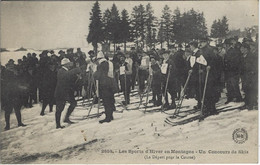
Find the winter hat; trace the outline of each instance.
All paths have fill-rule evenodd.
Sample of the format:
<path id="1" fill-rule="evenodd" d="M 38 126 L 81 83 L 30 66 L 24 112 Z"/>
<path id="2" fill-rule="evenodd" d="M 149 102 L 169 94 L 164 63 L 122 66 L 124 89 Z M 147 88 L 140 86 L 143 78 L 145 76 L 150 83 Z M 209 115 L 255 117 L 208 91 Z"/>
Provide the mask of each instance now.
<path id="1" fill-rule="evenodd" d="M 63 58 L 61 61 L 61 65 L 63 65 L 67 64 L 71 62 L 68 58 Z"/>
<path id="2" fill-rule="evenodd" d="M 105 58 L 104 57 L 104 55 L 102 51 L 99 51 L 97 55 L 97 59 Z"/>

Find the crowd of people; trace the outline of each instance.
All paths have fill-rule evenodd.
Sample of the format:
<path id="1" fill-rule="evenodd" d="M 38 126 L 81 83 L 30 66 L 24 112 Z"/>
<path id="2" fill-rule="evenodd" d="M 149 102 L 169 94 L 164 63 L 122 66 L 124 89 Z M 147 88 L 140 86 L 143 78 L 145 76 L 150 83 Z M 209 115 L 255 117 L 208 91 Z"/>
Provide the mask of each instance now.
<path id="1" fill-rule="evenodd" d="M 205 38 L 185 44 L 170 45 L 168 50 L 163 49 L 159 50 L 152 49 L 146 52 L 139 48 L 132 47 L 129 52 L 122 52 L 119 47 L 111 59 L 100 51 L 99 52 L 89 51 L 87 55 L 78 48 L 74 54 L 73 49 L 67 49 L 67 52 L 59 51 L 57 56 L 53 51 L 44 50 L 39 56 L 39 60 L 35 53 L 29 53 L 21 59 L 19 59 L 15 65 L 14 60 L 10 59 L 6 65 L 1 67 L 1 103 L 2 108 L 5 112 L 6 130 L 10 129 L 10 114 L 14 108 L 18 123 L 18 126 L 26 126 L 22 122 L 20 109 L 23 107 L 30 108 L 39 100 L 42 104 L 40 115 L 44 116 L 46 107 L 49 105 L 49 111 L 53 112 L 53 105 L 56 104 L 56 111 L 55 115 L 56 123 L 56 128 L 61 128 L 65 127 L 60 124 L 61 114 L 64 109 L 66 102 L 70 103 L 64 122 L 71 124 L 73 123 L 69 118 L 77 104 L 74 96 L 83 96 L 84 99 L 89 98 L 93 98 L 93 103 L 98 103 L 97 98 L 101 98 L 105 111 L 105 119 L 98 121 L 101 123 L 113 121 L 113 112 L 116 111 L 114 93 L 122 91 L 125 98 L 122 104 L 127 105 L 131 103 L 130 94 L 137 84 L 140 96 L 144 93 L 152 91 L 152 102 L 154 106 L 162 106 L 164 110 L 176 108 L 175 101 L 179 99 L 185 95 L 185 98 L 194 98 L 198 101 L 194 108 L 198 109 L 202 109 L 202 117 L 217 114 L 216 105 L 224 88 L 226 88 L 227 99 L 226 103 L 233 102 L 245 102 L 245 108 L 251 110 L 258 105 L 258 44 L 249 38 L 244 38 L 242 43 L 238 41 L 236 37 L 227 39 L 211 47 L 209 38 Z M 245 96 L 242 96 L 240 88 L 240 79 L 242 83 L 242 90 Z M 185 82 L 187 85 L 184 91 Z"/>

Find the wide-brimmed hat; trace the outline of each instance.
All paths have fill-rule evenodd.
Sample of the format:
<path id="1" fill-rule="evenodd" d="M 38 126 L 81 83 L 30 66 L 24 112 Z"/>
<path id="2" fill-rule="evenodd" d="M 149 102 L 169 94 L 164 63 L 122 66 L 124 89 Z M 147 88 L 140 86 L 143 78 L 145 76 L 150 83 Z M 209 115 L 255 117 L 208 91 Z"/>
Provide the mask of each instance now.
<path id="1" fill-rule="evenodd" d="M 67 58 L 63 58 L 61 61 L 61 65 L 64 65 L 70 63 L 72 62 Z"/>

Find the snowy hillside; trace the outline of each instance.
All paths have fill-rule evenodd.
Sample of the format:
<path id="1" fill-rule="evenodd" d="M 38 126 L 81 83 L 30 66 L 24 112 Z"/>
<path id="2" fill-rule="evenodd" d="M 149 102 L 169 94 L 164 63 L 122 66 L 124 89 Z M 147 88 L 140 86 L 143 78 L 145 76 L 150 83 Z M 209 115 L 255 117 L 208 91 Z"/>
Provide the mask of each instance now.
<path id="1" fill-rule="evenodd" d="M 61 123 L 67 127 L 63 129 L 55 129 L 55 112 L 49 113 L 47 107 L 45 116 L 40 116 L 41 105 L 37 104 L 32 108 L 22 110 L 22 118 L 27 127 L 17 127 L 16 119 L 14 114 L 11 115 L 11 129 L 8 131 L 3 131 L 4 121 L 4 113 L 1 111 L 1 135 L 0 139 L 1 147 L 1 163 L 188 163 L 203 162 L 214 163 L 231 162 L 236 163 L 257 162 L 258 110 L 249 110 L 230 109 L 230 107 L 238 107 L 244 103 L 231 103 L 224 105 L 225 99 L 222 93 L 222 98 L 218 104 L 219 115 L 211 116 L 200 122 L 197 120 L 181 125 L 174 126 L 169 125 L 164 122 L 168 115 L 159 111 L 148 112 L 155 107 L 147 108 L 145 114 L 143 105 L 140 106 L 140 110 L 136 109 L 139 105 L 139 95 L 135 95 L 131 97 L 131 103 L 126 110 L 117 103 L 117 111 L 123 111 L 123 113 L 115 112 L 113 121 L 109 123 L 101 124 L 98 121 L 104 118 L 104 114 L 98 118 L 92 118 L 86 119 L 90 105 L 84 105 L 79 101 L 78 106 L 72 114 L 71 119 L 76 124 L 68 125 Z M 248 138 L 243 144 L 239 144 L 234 141 L 232 135 L 234 131 L 239 128 L 244 128 L 248 134 Z M 195 99 L 184 100 L 182 111 L 189 111 L 196 103 Z M 224 154 L 215 154 L 211 151 L 231 152 Z M 97 112 L 96 106 L 91 109 L 91 115 Z M 122 95 L 116 97 L 116 102 L 122 101 Z M 231 154 L 232 150 L 236 150 L 236 154 Z M 103 106 L 99 111 L 103 112 Z M 63 113 L 65 116 L 66 108 Z"/>

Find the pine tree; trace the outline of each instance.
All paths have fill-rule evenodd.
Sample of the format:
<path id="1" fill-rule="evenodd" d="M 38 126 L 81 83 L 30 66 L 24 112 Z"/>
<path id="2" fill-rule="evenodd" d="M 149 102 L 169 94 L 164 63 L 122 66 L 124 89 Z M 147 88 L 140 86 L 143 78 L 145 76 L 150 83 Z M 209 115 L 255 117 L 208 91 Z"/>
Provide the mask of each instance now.
<path id="1" fill-rule="evenodd" d="M 135 6 L 133 9 L 132 14 L 132 24 L 131 22 L 132 29 L 132 33 L 134 37 L 134 39 L 137 45 L 137 48 L 139 45 L 139 41 L 141 41 L 142 45 L 142 49 L 144 45 L 145 33 L 145 21 L 146 23 L 145 16 L 145 10 L 143 5 L 141 3 L 139 6 Z"/>
<path id="2" fill-rule="evenodd" d="M 100 7 L 98 2 L 97 0 L 94 4 L 94 5 L 91 12 L 90 13 L 90 18 L 89 33 L 87 37 L 87 39 L 88 43 L 92 43 L 93 46 L 96 54 L 97 51 L 97 47 L 99 42 L 100 44 L 103 40 L 103 34 L 102 25 L 103 27 L 101 20 L 101 12 Z"/>
<path id="3" fill-rule="evenodd" d="M 223 16 L 222 20 L 221 21 L 221 36 L 222 38 L 226 36 L 228 34 L 229 30 L 228 20 L 226 16 Z"/>
<path id="4" fill-rule="evenodd" d="M 228 34 L 229 30 L 228 25 L 228 21 L 226 17 L 227 16 L 223 16 L 222 20 L 218 19 L 218 21 L 216 20 L 214 20 L 212 25 L 211 28 L 211 37 L 218 38 L 222 38 L 222 39 L 226 37 Z"/>
<path id="5" fill-rule="evenodd" d="M 180 9 L 177 7 L 174 11 L 174 13 L 172 19 L 172 34 L 173 32 L 171 40 L 174 42 L 178 42 L 181 41 L 182 28 L 181 17 Z"/>
<path id="6" fill-rule="evenodd" d="M 162 22 L 162 28 L 163 32 L 165 35 L 165 40 L 167 43 L 167 47 L 169 50 L 169 44 L 172 34 L 171 23 L 172 25 L 171 18 L 171 11 L 169 7 L 167 6 L 169 5 L 165 5 L 162 12 L 163 13 L 161 18 Z"/>
<path id="7" fill-rule="evenodd" d="M 124 44 L 124 51 L 126 51 L 126 42 L 129 41 L 130 41 L 130 22 L 127 10 L 123 9 L 121 13 L 122 17 L 120 25 L 120 33 L 121 31 L 120 38 L 121 42 L 125 43 Z"/>
<path id="8" fill-rule="evenodd" d="M 163 27 L 163 22 L 161 21 L 159 25 L 161 26 L 159 26 L 159 30 L 158 34 L 157 39 L 161 46 L 161 50 L 163 47 L 163 43 L 165 40 L 165 33 Z"/>
<path id="9" fill-rule="evenodd" d="M 111 34 L 110 30 L 111 31 L 109 28 L 111 27 L 109 27 L 111 20 L 111 13 L 109 9 L 106 9 L 104 13 L 103 14 L 102 20 L 103 26 L 103 34 L 104 40 L 102 46 L 103 49 L 104 47 L 103 52 L 105 52 L 107 54 L 110 50 L 110 42 Z"/>
<path id="10" fill-rule="evenodd" d="M 120 19 L 119 12 L 115 4 L 113 4 L 111 10 L 111 20 L 109 25 L 110 33 L 111 31 L 111 36 L 110 40 L 114 43 L 114 50 L 115 52 L 115 48 L 116 44 L 120 42 L 120 26 L 119 26 L 121 21 Z"/>
<path id="11" fill-rule="evenodd" d="M 145 41 L 146 39 L 146 46 L 147 44 L 150 49 L 151 49 L 153 45 L 153 44 L 155 41 L 155 35 L 156 31 L 155 24 L 156 17 L 152 14 L 154 14 L 154 12 L 150 3 L 149 2 L 146 6 L 146 36 Z"/>
<path id="12" fill-rule="evenodd" d="M 186 43 L 192 40 L 197 40 L 199 39 L 207 36 L 207 29 L 203 12 L 201 13 L 197 12 L 192 9 L 188 11 L 183 13 L 184 14 L 180 14 L 179 10 L 175 10 L 174 16 L 173 19 L 173 31 L 174 35 L 173 37 L 176 41 L 178 43 Z"/>

